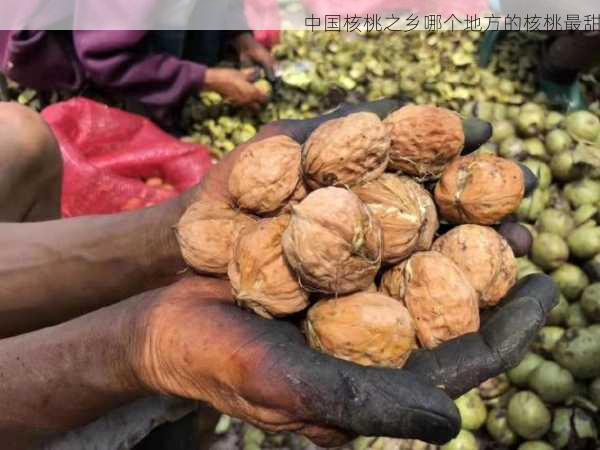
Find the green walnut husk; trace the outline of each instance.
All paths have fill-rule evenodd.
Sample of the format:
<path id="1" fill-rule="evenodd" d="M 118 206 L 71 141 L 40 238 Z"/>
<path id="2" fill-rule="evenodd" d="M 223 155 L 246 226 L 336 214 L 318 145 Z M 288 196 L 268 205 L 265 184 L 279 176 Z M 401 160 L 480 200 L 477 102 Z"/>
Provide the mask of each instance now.
<path id="1" fill-rule="evenodd" d="M 507 416 L 510 428 L 523 438 L 531 440 L 540 438 L 550 429 L 551 423 L 551 413 L 540 398 L 532 392 L 528 391 L 521 391 L 514 395 L 509 402 Z"/>
<path id="2" fill-rule="evenodd" d="M 590 379 L 600 376 L 600 332 L 589 327 L 587 328 L 569 329 L 559 341 L 556 346 L 553 352 L 553 357 L 555 361 L 565 368 L 570 371 L 573 376 L 579 379 Z"/>
<path id="3" fill-rule="evenodd" d="M 521 139 L 514 137 L 508 137 L 501 142 L 499 147 L 498 154 L 505 158 L 516 160 L 522 160 L 528 156 L 526 152 L 524 143 Z"/>
<path id="4" fill-rule="evenodd" d="M 538 180 L 538 187 L 542 189 L 548 189 L 552 183 L 552 173 L 550 167 L 545 163 L 541 161 L 534 159 L 529 158 L 522 162 L 526 166 L 534 173 Z"/>
<path id="5" fill-rule="evenodd" d="M 519 133 L 526 137 L 532 137 L 538 135 L 543 131 L 545 124 L 545 117 L 543 109 L 537 105 L 533 106 L 527 110 L 524 106 L 521 112 L 517 118 L 517 122 L 516 123 Z"/>
<path id="6" fill-rule="evenodd" d="M 545 124 L 545 130 L 550 131 L 554 130 L 558 128 L 564 123 L 565 117 L 562 113 L 555 111 L 551 111 L 546 115 Z"/>
<path id="7" fill-rule="evenodd" d="M 570 233 L 567 239 L 568 246 L 571 254 L 580 259 L 588 259 L 593 257 L 600 252 L 600 227 L 592 226 L 588 226 L 584 224 Z"/>
<path id="8" fill-rule="evenodd" d="M 517 258 L 517 263 L 518 273 L 517 277 L 519 280 L 527 276 L 532 274 L 543 273 L 543 270 L 526 257 Z"/>
<path id="9" fill-rule="evenodd" d="M 552 309 L 548 316 L 547 324 L 556 326 L 564 324 L 569 311 L 569 304 L 562 294 L 559 297 L 559 301 L 557 305 Z"/>
<path id="10" fill-rule="evenodd" d="M 537 158 L 543 160 L 548 159 L 548 154 L 545 147 L 544 142 L 540 139 L 536 137 L 527 139 L 523 142 L 525 153 L 530 157 Z"/>
<path id="11" fill-rule="evenodd" d="M 588 141 L 592 142 L 596 140 L 600 134 L 600 119 L 589 111 L 578 111 L 568 115 L 565 121 L 566 129 L 574 139 Z"/>
<path id="12" fill-rule="evenodd" d="M 583 328 L 588 327 L 589 323 L 584 313 L 580 303 L 575 303 L 570 306 L 566 316 L 565 323 L 568 328 Z"/>
<path id="13" fill-rule="evenodd" d="M 506 120 L 500 120 L 493 123 L 493 133 L 490 141 L 496 144 L 500 144 L 507 139 L 515 137 L 516 131 L 514 125 L 510 121 Z"/>
<path id="14" fill-rule="evenodd" d="M 550 162 L 550 167 L 554 178 L 561 181 L 570 181 L 579 178 L 583 172 L 582 167 L 578 165 L 573 151 L 566 151 L 561 153 L 560 153 L 553 156 Z"/>
<path id="15" fill-rule="evenodd" d="M 519 387 L 526 387 L 530 376 L 545 360 L 540 356 L 532 352 L 528 352 L 517 366 L 507 372 L 507 375 L 512 384 Z"/>
<path id="16" fill-rule="evenodd" d="M 583 205 L 588 204 L 596 205 L 600 200 L 600 182 L 589 178 L 584 178 L 584 179 L 567 184 L 564 189 L 564 194 L 574 208 L 578 208 Z"/>
<path id="17" fill-rule="evenodd" d="M 590 384 L 588 392 L 589 397 L 596 407 L 600 408 L 600 378 L 595 378 Z"/>
<path id="18" fill-rule="evenodd" d="M 584 267 L 586 272 L 593 281 L 596 282 L 600 281 L 600 254 L 598 254 L 586 263 Z"/>
<path id="19" fill-rule="evenodd" d="M 486 430 L 494 440 L 496 442 L 502 445 L 509 446 L 516 444 L 518 437 L 515 432 L 510 429 L 507 418 L 507 413 L 504 409 L 496 408 L 491 410 L 487 417 L 486 426 Z"/>
<path id="20" fill-rule="evenodd" d="M 531 257 L 532 261 L 544 270 L 553 270 L 558 268 L 569 259 L 569 248 L 566 242 L 557 234 L 545 233 L 541 233 L 534 239 L 531 251 Z"/>
<path id="21" fill-rule="evenodd" d="M 581 308 L 586 318 L 591 322 L 600 323 L 600 283 L 593 283 L 586 288 L 583 292 L 580 301 Z"/>
<path id="22" fill-rule="evenodd" d="M 564 152 L 572 148 L 573 144 L 573 141 L 569 134 L 564 130 L 560 129 L 554 129 L 546 135 L 545 140 L 546 148 L 549 154 L 553 156 Z"/>
<path id="23" fill-rule="evenodd" d="M 564 328 L 556 326 L 546 326 L 541 329 L 536 338 L 532 344 L 532 350 L 538 353 L 543 354 L 548 354 L 552 352 L 557 342 L 561 339 L 565 332 Z"/>
<path id="24" fill-rule="evenodd" d="M 576 225 L 579 226 L 591 220 L 597 216 L 599 209 L 594 205 L 590 204 L 586 204 L 578 208 L 573 214 L 573 219 Z"/>
<path id="25" fill-rule="evenodd" d="M 480 429 L 486 421 L 487 415 L 487 410 L 477 390 L 473 390 L 454 401 L 459 411 L 462 421 L 462 428 L 471 431 L 476 431 Z"/>
<path id="26" fill-rule="evenodd" d="M 528 385 L 534 391 L 547 403 L 562 403 L 575 393 L 575 380 L 569 371 L 564 369 L 554 362 L 550 361 L 545 361 L 530 375 Z"/>
<path id="27" fill-rule="evenodd" d="M 463 429 L 459 433 L 456 438 L 451 441 L 445 445 L 440 448 L 443 450 L 479 450 L 478 442 L 475 436 L 472 432 Z"/>
<path id="28" fill-rule="evenodd" d="M 523 443 L 519 446 L 517 450 L 554 450 L 554 447 L 553 447 L 549 444 L 543 441 L 531 441 Z"/>
<path id="29" fill-rule="evenodd" d="M 566 238 L 575 228 L 575 222 L 571 215 L 565 211 L 553 208 L 550 208 L 543 211 L 537 219 L 536 226 L 540 233 L 551 233 L 559 236 L 562 238 Z"/>
<path id="30" fill-rule="evenodd" d="M 520 221 L 535 222 L 550 203 L 550 191 L 546 189 L 536 189 L 533 193 L 522 201 L 516 213 L 517 216 Z"/>
<path id="31" fill-rule="evenodd" d="M 598 437 L 597 429 L 593 418 L 587 413 L 579 408 L 558 408 L 554 413 L 554 417 L 551 430 L 549 434 L 549 439 L 555 449 L 569 448 L 569 450 L 574 449 L 582 449 L 589 448 L 588 445 L 593 445 Z"/>
<path id="32" fill-rule="evenodd" d="M 577 266 L 569 263 L 565 263 L 552 273 L 551 275 L 561 292 L 567 300 L 572 301 L 577 300 L 585 288 L 590 284 L 589 279 L 583 270 Z"/>

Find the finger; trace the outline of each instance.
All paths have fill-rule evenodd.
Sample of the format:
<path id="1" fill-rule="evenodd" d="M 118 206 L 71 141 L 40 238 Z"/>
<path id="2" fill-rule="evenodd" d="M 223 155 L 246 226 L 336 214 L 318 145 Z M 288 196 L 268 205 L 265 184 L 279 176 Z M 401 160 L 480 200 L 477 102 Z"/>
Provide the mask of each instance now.
<path id="1" fill-rule="evenodd" d="M 465 136 L 465 144 L 463 152 L 464 155 L 471 153 L 480 147 L 491 138 L 493 130 L 492 125 L 485 121 L 475 118 L 463 119 L 463 128 Z"/>
<path id="2" fill-rule="evenodd" d="M 334 428 L 330 428 L 319 426 L 307 426 L 300 431 L 301 434 L 309 439 L 315 444 L 321 447 L 326 448 L 341 447 L 357 437 L 354 435 L 350 435 Z"/>
<path id="3" fill-rule="evenodd" d="M 277 134 L 283 134 L 288 136 L 302 144 L 306 141 L 312 132 L 324 123 L 330 120 L 340 118 L 354 113 L 363 112 L 372 112 L 382 119 L 388 115 L 393 111 L 400 108 L 405 104 L 403 101 L 395 99 L 385 99 L 372 102 L 356 104 L 343 104 L 335 110 L 329 113 L 313 119 L 303 120 L 285 120 L 273 123 L 269 127 L 269 132 L 277 131 Z"/>
<path id="4" fill-rule="evenodd" d="M 505 239 L 511 248 L 516 258 L 517 257 L 522 257 L 528 255 L 531 249 L 533 242 L 533 237 L 530 231 L 524 226 L 515 222 L 503 222 L 497 229 L 498 233 Z"/>
<path id="5" fill-rule="evenodd" d="M 412 438 L 440 444 L 449 441 L 458 433 L 460 426 L 460 419 L 454 404 L 441 390 L 423 383 L 416 375 L 400 370 L 362 367 L 313 352 L 312 355 L 297 359 L 295 377 L 299 384 L 293 385 L 309 418 L 319 423 L 323 423 L 358 435 Z"/>
<path id="6" fill-rule="evenodd" d="M 552 279 L 545 275 L 536 274 L 523 279 L 511 291 L 500 308 L 491 314 L 490 318 L 482 325 L 480 331 L 445 343 L 433 350 L 421 350 L 412 355 L 405 368 L 433 385 L 442 386 L 451 397 L 455 398 L 467 392 L 481 383 L 515 366 L 523 356 L 541 328 L 545 323 L 547 315 L 558 302 L 558 290 Z"/>
<path id="7" fill-rule="evenodd" d="M 528 167 L 523 164 L 518 163 L 522 171 L 524 176 L 525 188 L 525 196 L 529 196 L 538 186 L 538 180 L 536 176 Z"/>
<path id="8" fill-rule="evenodd" d="M 241 70 L 241 72 L 245 78 L 247 82 L 253 83 L 257 81 L 259 79 L 260 75 L 260 70 L 255 67 L 249 67 Z"/>

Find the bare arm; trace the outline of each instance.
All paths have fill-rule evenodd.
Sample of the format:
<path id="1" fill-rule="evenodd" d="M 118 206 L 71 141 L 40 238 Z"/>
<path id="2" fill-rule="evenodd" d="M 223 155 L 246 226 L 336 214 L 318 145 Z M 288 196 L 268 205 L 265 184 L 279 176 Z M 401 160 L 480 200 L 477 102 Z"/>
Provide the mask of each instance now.
<path id="1" fill-rule="evenodd" d="M 52 436 L 85 424 L 110 410 L 145 394 L 128 363 L 131 358 L 131 344 L 136 313 L 145 297 L 124 302 L 58 326 L 0 341 L 0 396 L 2 403 L 0 410 L 0 433 L 2 437 L 2 448 L 8 450 L 33 448 Z"/>
<path id="2" fill-rule="evenodd" d="M 183 211 L 185 199 L 179 199 L 156 207 L 139 211 L 109 216 L 96 216 L 29 224 L 0 224 L 0 336 L 4 338 L 62 322 L 150 289 L 167 285 L 182 276 L 185 266 L 172 230 Z"/>

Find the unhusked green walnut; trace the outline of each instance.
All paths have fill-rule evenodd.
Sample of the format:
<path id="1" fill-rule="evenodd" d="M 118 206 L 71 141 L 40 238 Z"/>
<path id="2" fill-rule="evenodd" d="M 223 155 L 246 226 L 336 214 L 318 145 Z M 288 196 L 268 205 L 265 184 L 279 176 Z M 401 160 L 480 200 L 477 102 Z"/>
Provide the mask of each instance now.
<path id="1" fill-rule="evenodd" d="M 455 403 L 461 416 L 462 428 L 472 431 L 477 431 L 484 425 L 487 417 L 487 410 L 477 390 L 473 390 L 455 400 Z"/>
<path id="2" fill-rule="evenodd" d="M 576 257 L 582 259 L 587 259 L 591 258 L 600 252 L 600 227 L 588 226 L 584 225 L 574 230 L 568 237 L 567 242 L 572 254 Z"/>
<path id="3" fill-rule="evenodd" d="M 548 233 L 541 233 L 534 239 L 531 251 L 531 257 L 534 263 L 544 269 L 549 270 L 557 269 L 558 268 L 569 259 L 569 248 L 567 244 L 559 235 Z"/>
<path id="4" fill-rule="evenodd" d="M 567 211 L 551 208 L 550 208 L 543 211 L 538 218 L 536 225 L 538 229 L 541 233 L 551 233 L 560 236 L 561 238 L 565 238 L 575 229 L 575 221 Z"/>
<path id="5" fill-rule="evenodd" d="M 396 368 L 402 367 L 416 346 L 415 330 L 412 318 L 404 305 L 395 299 L 376 293 L 361 292 L 345 297 L 320 301 L 309 310 L 305 324 L 306 334 L 311 347 L 341 359 L 367 366 L 376 366 Z"/>
<path id="6" fill-rule="evenodd" d="M 532 373 L 529 379 L 529 385 L 545 402 L 552 403 L 562 403 L 570 396 L 574 394 L 575 390 L 575 380 L 569 371 L 564 369 L 554 362 L 550 361 L 545 361 Z"/>
<path id="7" fill-rule="evenodd" d="M 584 290 L 580 301 L 581 307 L 585 315 L 590 322 L 600 323 L 600 283 L 595 283 L 590 285 Z"/>
<path id="8" fill-rule="evenodd" d="M 536 353 L 528 352 L 517 366 L 509 370 L 507 374 L 512 384 L 513 384 L 519 387 L 523 387 L 527 386 L 529 378 L 535 369 L 541 365 L 544 361 L 544 359 Z"/>
<path id="9" fill-rule="evenodd" d="M 394 264 L 406 259 L 414 252 L 429 250 L 439 226 L 435 205 L 431 196 L 420 184 L 408 177 L 401 177 L 394 174 L 384 174 L 378 179 L 352 189 L 368 207 L 381 225 L 383 233 L 383 262 Z"/>
<path id="10" fill-rule="evenodd" d="M 273 213 L 283 208 L 291 198 L 295 196 L 302 182 L 301 171 L 301 147 L 297 142 L 286 136 L 275 136 L 248 145 L 241 154 L 233 167 L 229 180 L 229 191 L 238 206 L 244 210 L 259 215 L 263 215 Z"/>
<path id="11" fill-rule="evenodd" d="M 437 240 L 434 244 L 432 250 L 437 251 L 450 258 L 463 272 L 479 296 L 479 306 L 484 309 L 499 303 L 516 282 L 517 276 L 517 266 L 516 259 L 508 243 L 493 228 L 476 225 L 463 225 L 454 228 Z"/>
<path id="12" fill-rule="evenodd" d="M 383 173 L 388 165 L 390 144 L 390 139 L 384 126 L 378 116 L 372 113 L 363 112 L 349 115 L 345 117 L 328 121 L 315 130 L 305 144 L 302 153 L 302 163 L 305 179 L 309 187 L 313 189 L 329 186 L 345 186 L 349 187 L 375 179 Z"/>
<path id="13" fill-rule="evenodd" d="M 282 242 L 287 261 L 296 272 L 303 286 L 308 289 L 328 294 L 348 294 L 367 289 L 373 282 L 381 264 L 383 243 L 381 227 L 369 208 L 351 191 L 335 187 L 330 187 L 314 191 L 298 205 L 292 207 L 290 224 L 284 234 Z"/>
<path id="14" fill-rule="evenodd" d="M 524 197 L 525 189 L 525 182 L 523 172 L 519 165 L 506 159 L 487 155 L 467 156 L 459 158 L 447 167 L 435 189 L 435 201 L 439 209 L 441 217 L 449 222 L 458 224 L 469 223 L 484 225 L 493 225 L 517 210 Z"/>
<path id="15" fill-rule="evenodd" d="M 467 430 L 463 429 L 459 433 L 456 438 L 452 440 L 448 443 L 441 447 L 441 450 L 479 450 L 479 445 L 477 439 L 473 433 Z"/>
<path id="16" fill-rule="evenodd" d="M 477 294 L 465 275 L 453 261 L 440 253 L 431 251 L 414 254 L 411 258 L 392 269 L 384 275 L 382 292 L 388 292 L 406 305 L 415 322 L 418 338 L 422 346 L 431 349 L 446 341 L 479 330 L 480 320 Z"/>
<path id="17" fill-rule="evenodd" d="M 526 439 L 532 440 L 540 438 L 550 429 L 552 417 L 550 412 L 538 396 L 532 392 L 528 391 L 523 391 L 514 395 L 509 402 L 507 416 L 509 425 L 517 434 Z"/>
<path id="18" fill-rule="evenodd" d="M 282 235 L 289 223 L 290 217 L 285 215 L 271 219 L 265 219 L 243 229 L 235 243 L 233 255 L 228 272 L 236 302 L 240 305 L 253 311 L 266 318 L 281 317 L 293 314 L 303 310 L 309 305 L 308 294 L 301 287 L 295 275 L 288 265 L 284 257 L 281 242 Z"/>
<path id="19" fill-rule="evenodd" d="M 600 376 L 600 333 L 592 327 L 566 330 L 568 331 L 558 342 L 553 352 L 553 356 L 556 362 L 573 374 L 573 376 L 579 379 L 591 379 Z"/>
<path id="20" fill-rule="evenodd" d="M 192 204 L 186 211 L 175 228 L 176 237 L 180 247 L 182 255 L 187 264 L 197 272 L 205 274 L 225 275 L 233 254 L 233 244 L 241 229 L 254 223 L 254 219 L 232 208 L 224 202 L 210 201 L 200 201 Z"/>
<path id="21" fill-rule="evenodd" d="M 459 115 L 449 110 L 432 106 L 421 106 L 409 105 L 398 110 L 389 115 L 384 121 L 386 127 L 391 138 L 390 162 L 389 167 L 404 174 L 422 179 L 433 179 L 438 178 L 449 163 L 459 156 L 465 145 L 465 137 L 462 120 Z"/>
<path id="22" fill-rule="evenodd" d="M 566 263 L 561 265 L 558 269 L 554 271 L 551 275 L 561 292 L 568 300 L 573 301 L 577 300 L 585 288 L 590 284 L 589 279 L 583 270 L 578 266 L 568 263 Z"/>
<path id="23" fill-rule="evenodd" d="M 600 119 L 592 113 L 588 111 L 578 111 L 568 115 L 565 122 L 568 133 L 575 139 L 594 142 L 600 134 Z"/>

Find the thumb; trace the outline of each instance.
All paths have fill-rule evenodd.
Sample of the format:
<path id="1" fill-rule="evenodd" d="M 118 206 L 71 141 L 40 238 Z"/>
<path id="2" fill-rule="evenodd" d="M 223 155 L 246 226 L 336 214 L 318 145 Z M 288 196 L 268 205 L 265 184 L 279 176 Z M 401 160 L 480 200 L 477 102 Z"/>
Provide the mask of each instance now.
<path id="1" fill-rule="evenodd" d="M 450 441 L 460 430 L 460 417 L 452 400 L 441 390 L 421 382 L 416 375 L 402 370 L 364 367 L 336 359 L 309 349 L 305 346 L 299 346 L 298 351 L 282 355 L 279 364 L 284 368 L 289 387 L 300 401 L 299 408 L 310 422 L 325 424 L 352 434 L 367 436 L 383 436 L 418 439 L 439 444 Z"/>

